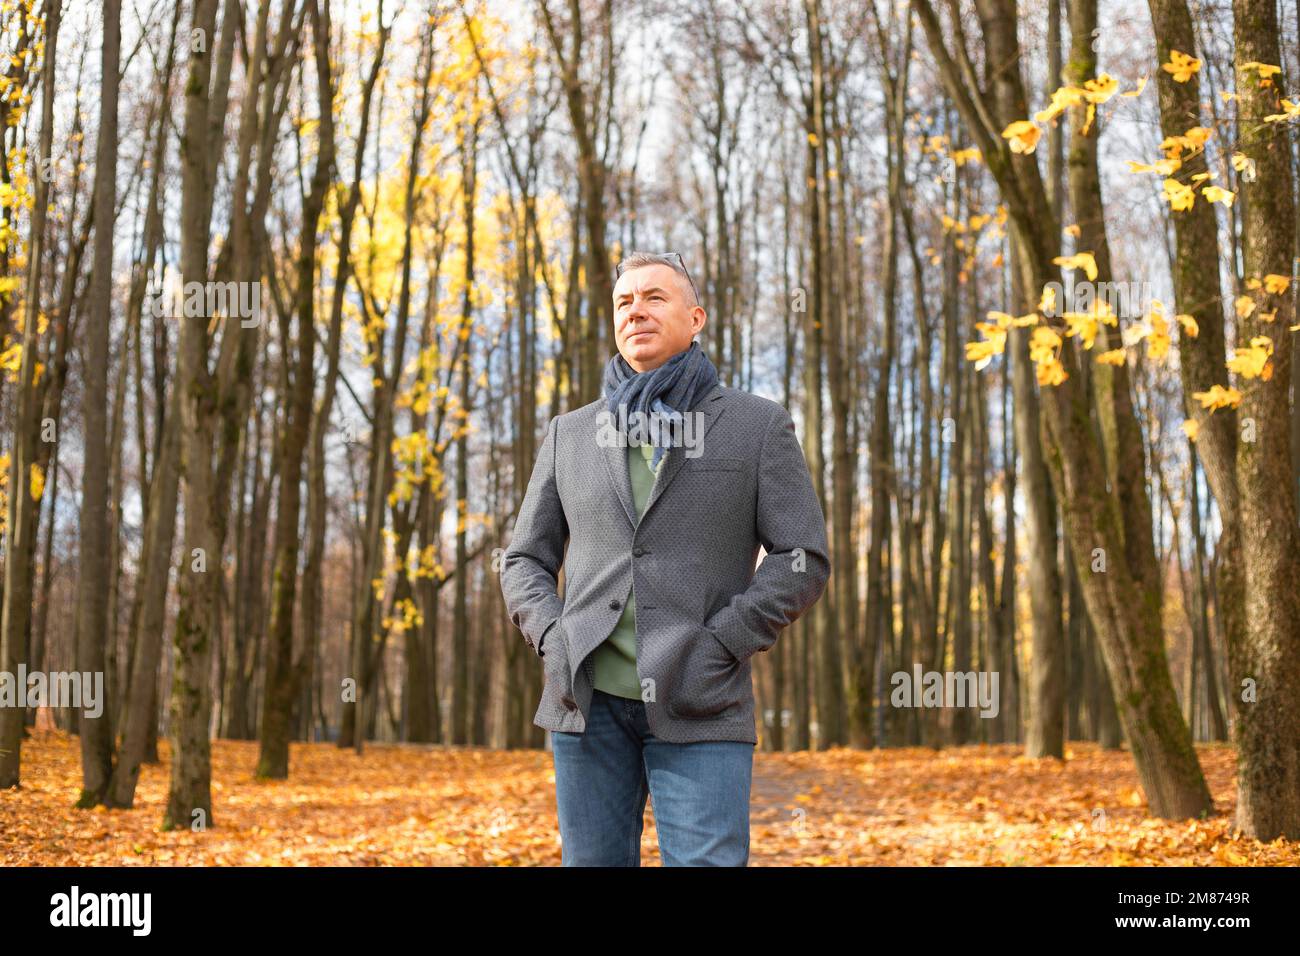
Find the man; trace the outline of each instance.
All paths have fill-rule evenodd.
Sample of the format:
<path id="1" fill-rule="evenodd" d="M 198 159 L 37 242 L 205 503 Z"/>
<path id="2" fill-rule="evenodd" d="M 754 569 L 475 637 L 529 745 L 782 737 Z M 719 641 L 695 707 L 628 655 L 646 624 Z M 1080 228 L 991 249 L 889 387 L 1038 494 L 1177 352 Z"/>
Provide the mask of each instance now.
<path id="1" fill-rule="evenodd" d="M 750 657 L 773 646 L 780 632 L 819 598 L 830 575 L 825 522 L 790 415 L 778 403 L 718 384 L 716 369 L 695 340 L 707 318 L 680 256 L 634 253 L 620 264 L 614 292 L 614 331 L 618 352 L 606 365 L 602 399 L 551 419 L 502 564 L 501 583 L 510 618 L 543 661 L 545 685 L 534 723 L 552 732 L 563 865 L 638 866 L 645 800 L 651 798 L 664 865 L 747 865 L 749 842 L 749 801 L 755 730 Z M 567 577 L 563 599 L 556 592 L 561 564 Z M 755 570 L 760 544 L 767 552 Z"/>

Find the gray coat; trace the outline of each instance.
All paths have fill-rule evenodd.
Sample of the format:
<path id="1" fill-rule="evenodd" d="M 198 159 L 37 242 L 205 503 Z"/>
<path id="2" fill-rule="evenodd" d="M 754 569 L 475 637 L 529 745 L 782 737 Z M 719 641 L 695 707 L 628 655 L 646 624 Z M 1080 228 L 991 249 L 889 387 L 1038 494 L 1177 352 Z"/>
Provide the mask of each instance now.
<path id="1" fill-rule="evenodd" d="M 668 448 L 642 516 L 637 518 L 627 467 L 627 449 L 610 440 L 605 398 L 550 420 L 501 568 L 501 583 L 507 612 L 535 653 L 540 645 L 546 684 L 533 723 L 551 731 L 584 732 L 593 691 L 591 653 L 612 633 L 631 591 L 635 596 L 637 667 L 651 733 L 668 742 L 730 740 L 756 743 L 750 657 L 772 647 L 781 631 L 819 599 L 831 574 L 824 518 L 789 411 L 777 403 L 738 389 L 718 386 L 697 405 L 699 427 L 686 446 Z M 566 577 L 563 598 L 556 593 L 561 564 Z M 767 552 L 755 571 L 760 544 Z"/>

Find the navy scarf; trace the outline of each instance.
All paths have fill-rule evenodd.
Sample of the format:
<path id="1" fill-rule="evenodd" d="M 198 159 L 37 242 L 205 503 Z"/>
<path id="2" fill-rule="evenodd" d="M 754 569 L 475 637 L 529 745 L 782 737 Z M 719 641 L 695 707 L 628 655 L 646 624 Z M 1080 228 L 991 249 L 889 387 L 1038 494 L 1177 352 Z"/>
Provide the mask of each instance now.
<path id="1" fill-rule="evenodd" d="M 656 469 L 671 440 L 658 426 L 661 421 L 681 435 L 682 413 L 688 411 L 713 390 L 719 381 L 716 368 L 696 341 L 692 341 L 689 347 L 657 368 L 640 373 L 634 371 L 619 352 L 611 356 L 604 370 L 603 387 L 610 412 L 625 437 L 628 417 L 635 411 L 650 425 L 651 444 L 655 446 L 652 463 Z M 620 406 L 626 406 L 626 410 L 620 415 Z"/>

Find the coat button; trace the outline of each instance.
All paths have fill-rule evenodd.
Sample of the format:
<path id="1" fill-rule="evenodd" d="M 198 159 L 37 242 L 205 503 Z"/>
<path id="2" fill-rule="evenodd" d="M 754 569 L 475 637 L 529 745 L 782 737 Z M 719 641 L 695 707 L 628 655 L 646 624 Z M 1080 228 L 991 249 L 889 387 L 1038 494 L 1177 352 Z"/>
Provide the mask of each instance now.
<path id="1" fill-rule="evenodd" d="M 616 600 L 611 600 L 609 605 L 610 609 L 615 610 L 620 609 L 621 605 L 620 601 Z"/>
<path id="2" fill-rule="evenodd" d="M 638 547 L 633 550 L 633 555 L 636 557 L 641 557 L 646 553 L 644 548 Z"/>

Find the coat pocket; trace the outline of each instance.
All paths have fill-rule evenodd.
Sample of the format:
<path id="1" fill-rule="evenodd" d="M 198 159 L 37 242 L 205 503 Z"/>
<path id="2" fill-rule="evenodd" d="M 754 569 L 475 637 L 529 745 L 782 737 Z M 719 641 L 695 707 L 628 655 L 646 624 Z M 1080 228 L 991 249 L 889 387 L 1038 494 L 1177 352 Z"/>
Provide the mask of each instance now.
<path id="1" fill-rule="evenodd" d="M 676 717 L 688 719 L 706 719 L 719 717 L 727 710 L 743 702 L 750 691 L 746 669 L 707 627 L 697 625 L 683 654 L 676 685 L 671 694 L 669 709 Z"/>
<path id="2" fill-rule="evenodd" d="M 745 459 L 735 458 L 707 458 L 702 457 L 693 459 L 687 458 L 683 465 L 692 472 L 701 471 L 716 471 L 737 472 L 745 470 L 746 464 Z"/>

